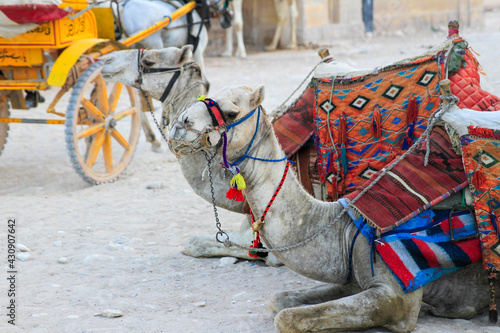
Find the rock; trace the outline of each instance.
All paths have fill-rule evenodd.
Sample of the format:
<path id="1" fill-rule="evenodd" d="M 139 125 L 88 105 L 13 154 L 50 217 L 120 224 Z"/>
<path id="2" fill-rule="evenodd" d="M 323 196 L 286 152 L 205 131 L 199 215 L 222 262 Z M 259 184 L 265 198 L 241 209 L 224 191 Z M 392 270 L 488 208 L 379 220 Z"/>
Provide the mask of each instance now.
<path id="1" fill-rule="evenodd" d="M 152 182 L 146 185 L 146 189 L 150 189 L 157 190 L 162 189 L 164 186 L 163 182 L 159 181 L 154 181 L 156 182 Z"/>
<path id="2" fill-rule="evenodd" d="M 158 244 L 155 242 L 149 242 L 145 245 L 150 246 L 152 246 Z"/>
<path id="3" fill-rule="evenodd" d="M 133 247 L 127 246 L 123 246 L 123 251 L 124 251 L 130 254 L 135 253 L 135 249 Z"/>
<path id="4" fill-rule="evenodd" d="M 253 312 L 250 310 L 246 310 L 247 313 L 250 314 Z"/>
<path id="5" fill-rule="evenodd" d="M 230 257 L 224 257 L 220 259 L 220 262 L 218 266 L 221 267 L 232 264 L 236 263 L 237 259 L 238 258 Z"/>
<path id="6" fill-rule="evenodd" d="M 66 317 L 69 319 L 78 319 L 78 315 L 70 315 Z"/>
<path id="7" fill-rule="evenodd" d="M 28 260 L 29 260 L 30 256 L 30 254 L 26 252 L 21 252 L 16 254 L 16 258 L 20 261 L 24 262 Z"/>
<path id="8" fill-rule="evenodd" d="M 21 252 L 30 252 L 29 247 L 28 249 L 25 245 L 18 243 L 16 243 L 16 249 L 20 251 Z"/>
<path id="9" fill-rule="evenodd" d="M 58 259 L 58 263 L 65 264 L 67 263 L 67 258 L 65 257 L 61 257 Z"/>
<path id="10" fill-rule="evenodd" d="M 98 261 L 110 261 L 114 260 L 114 257 L 112 256 L 97 254 L 93 254 L 91 255 L 87 255 L 83 260 L 83 262 L 88 263 Z"/>
<path id="11" fill-rule="evenodd" d="M 106 309 L 99 313 L 93 315 L 96 316 L 100 316 L 110 318 L 122 317 L 123 316 L 123 312 L 119 310 L 113 309 Z"/>
<path id="12" fill-rule="evenodd" d="M 116 238 L 114 242 L 118 244 L 125 244 L 129 242 L 129 238 L 125 236 L 118 236 L 120 237 Z"/>
<path id="13" fill-rule="evenodd" d="M 207 305 L 206 302 L 205 303 L 204 301 L 195 303 L 193 304 L 197 307 L 205 307 Z"/>
<path id="14" fill-rule="evenodd" d="M 59 247 L 63 246 L 62 245 L 62 242 L 58 240 L 54 242 L 54 246 Z"/>

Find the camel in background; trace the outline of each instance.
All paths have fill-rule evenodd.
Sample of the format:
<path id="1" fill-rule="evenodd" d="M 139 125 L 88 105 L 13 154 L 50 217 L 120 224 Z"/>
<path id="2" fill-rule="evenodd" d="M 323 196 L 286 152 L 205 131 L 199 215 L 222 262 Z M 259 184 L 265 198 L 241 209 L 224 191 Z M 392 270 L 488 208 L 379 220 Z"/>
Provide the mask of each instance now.
<path id="1" fill-rule="evenodd" d="M 290 9 L 290 14 L 292 25 L 292 32 L 291 41 L 287 48 L 294 49 L 297 47 L 297 36 L 296 38 L 298 12 L 295 0 L 274 0 L 278 21 L 274 37 L 271 43 L 264 48 L 268 51 L 276 50 L 282 35 L 283 28 L 286 21 L 286 11 L 285 2 L 288 1 Z M 222 55 L 229 57 L 233 55 L 233 30 L 236 35 L 237 43 L 237 48 L 235 54 L 235 56 L 244 58 L 247 55 L 243 39 L 243 27 L 242 0 L 233 0 L 231 3 L 232 10 L 234 14 L 232 26 L 226 29 L 226 48 Z"/>

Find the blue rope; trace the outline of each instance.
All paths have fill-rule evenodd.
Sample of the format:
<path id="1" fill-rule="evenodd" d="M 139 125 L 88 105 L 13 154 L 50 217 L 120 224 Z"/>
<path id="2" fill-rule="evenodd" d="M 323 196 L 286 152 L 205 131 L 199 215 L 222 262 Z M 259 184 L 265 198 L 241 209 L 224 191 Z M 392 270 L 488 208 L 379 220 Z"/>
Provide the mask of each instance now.
<path id="1" fill-rule="evenodd" d="M 226 130 L 230 130 L 229 129 L 238 125 L 245 121 L 253 115 L 258 108 L 259 112 L 259 117 L 260 115 L 260 106 L 257 106 L 259 107 L 255 109 L 244 117 L 237 121 L 237 122 L 230 124 L 226 126 Z"/>
<path id="2" fill-rule="evenodd" d="M 344 283 L 345 285 L 351 282 L 352 270 L 352 264 L 353 250 L 355 242 L 360 232 L 360 230 L 359 228 L 353 238 L 350 249 L 349 254 L 348 270 L 348 274 L 346 282 Z"/>
<path id="3" fill-rule="evenodd" d="M 246 158 L 248 157 L 248 153 L 253 143 L 255 138 L 258 131 L 259 124 L 260 120 L 260 105 L 258 108 L 259 111 L 257 117 L 256 128 L 254 134 L 248 147 L 244 155 L 239 158 L 233 163 L 229 163 L 230 166 L 234 166 L 239 164 L 240 163 Z M 241 123 L 247 119 L 254 113 L 256 109 L 249 114 L 237 122 L 230 125 L 226 127 L 227 130 Z"/>
<path id="4" fill-rule="evenodd" d="M 280 159 L 265 159 L 251 156 L 247 156 L 247 158 L 260 161 L 269 162 L 279 162 L 287 160 L 287 158 L 286 156 Z M 290 161 L 291 163 L 295 163 L 296 162 Z"/>

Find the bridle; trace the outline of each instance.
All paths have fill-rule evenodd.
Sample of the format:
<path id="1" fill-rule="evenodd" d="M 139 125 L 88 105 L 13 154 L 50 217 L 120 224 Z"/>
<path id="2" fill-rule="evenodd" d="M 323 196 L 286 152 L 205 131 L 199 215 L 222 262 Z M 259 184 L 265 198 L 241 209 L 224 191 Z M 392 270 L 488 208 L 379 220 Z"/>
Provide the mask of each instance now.
<path id="1" fill-rule="evenodd" d="M 194 61 L 188 62 L 178 67 L 150 68 L 144 67 L 141 61 L 144 55 L 144 49 L 138 49 L 137 63 L 138 73 L 137 82 L 140 88 L 138 88 L 147 104 L 150 112 L 157 127 L 165 141 L 168 143 L 168 138 L 166 137 L 155 116 L 147 94 L 142 88 L 144 74 L 161 74 L 171 72 L 175 72 L 165 88 L 159 100 L 171 108 L 173 108 L 172 104 L 180 97 L 196 86 L 200 84 L 206 85 L 203 80 L 198 81 L 185 89 L 176 96 L 171 93 L 175 85 L 175 90 L 177 90 L 177 86 L 178 80 L 182 73 L 189 68 L 197 65 Z M 163 129 L 168 125 L 168 117 L 164 110 L 163 117 Z M 166 100 L 170 95 L 170 100 Z"/>
<path id="2" fill-rule="evenodd" d="M 218 149 L 223 143 L 227 143 L 227 138 L 226 133 L 232 128 L 242 123 L 252 117 L 257 111 L 258 115 L 258 119 L 260 119 L 260 106 L 259 106 L 243 117 L 236 121 L 228 124 L 219 105 L 213 100 L 204 96 L 200 96 L 199 101 L 204 104 L 212 120 L 212 126 L 206 128 L 202 131 L 192 128 L 192 125 L 188 123 L 182 123 L 180 119 L 178 118 L 172 127 L 169 140 L 169 149 L 178 157 L 181 155 L 191 154 L 196 152 L 209 145 L 209 134 L 216 131 L 222 136 L 215 146 Z M 176 129 L 184 129 L 185 131 L 183 135 L 179 138 L 175 138 Z M 186 140 L 186 135 L 190 132 L 194 132 L 197 137 L 191 140 Z M 224 166 L 229 170 L 235 164 L 232 163 Z M 253 137 L 254 139 L 256 135 L 259 123 L 257 119 L 257 126 Z M 246 156 L 249 150 L 252 145 L 253 139 L 252 140 L 245 154 Z"/>
<path id="3" fill-rule="evenodd" d="M 138 79 L 139 89 L 142 90 L 143 76 L 145 74 L 157 74 L 170 72 L 174 72 L 174 74 L 171 79 L 170 79 L 159 100 L 164 103 L 167 98 L 172 90 L 178 79 L 184 70 L 197 64 L 193 61 L 184 64 L 178 67 L 154 68 L 148 68 L 143 66 L 141 60 L 144 54 L 144 49 L 138 49 L 138 56 L 137 60 L 138 68 Z"/>

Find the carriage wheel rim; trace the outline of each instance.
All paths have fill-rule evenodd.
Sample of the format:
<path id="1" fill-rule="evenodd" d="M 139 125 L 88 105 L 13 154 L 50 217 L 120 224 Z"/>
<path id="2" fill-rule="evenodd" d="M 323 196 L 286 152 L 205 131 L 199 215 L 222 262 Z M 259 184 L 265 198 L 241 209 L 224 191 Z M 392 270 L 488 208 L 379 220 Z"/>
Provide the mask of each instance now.
<path id="1" fill-rule="evenodd" d="M 115 84 L 108 95 L 107 85 L 100 74 L 103 62 L 99 62 L 89 67 L 78 80 L 74 88 L 68 109 L 66 125 L 67 131 L 68 150 L 73 166 L 83 179 L 94 184 L 100 184 L 116 180 L 129 164 L 135 151 L 140 130 L 140 111 L 137 94 L 134 89 L 119 83 Z M 95 83 L 98 98 L 95 106 L 89 98 L 84 97 L 85 89 Z M 117 109 L 119 98 L 127 93 L 131 104 L 125 108 Z M 129 135 L 122 133 L 119 128 L 120 122 L 130 121 L 130 130 Z M 113 146 L 117 147 L 122 146 L 123 152 L 119 160 L 113 157 Z M 89 138 L 93 138 L 86 152 L 81 151 L 81 142 Z M 104 171 L 98 171 L 95 167 L 96 160 L 103 158 Z M 82 108 L 84 113 L 91 116 L 92 122 L 82 121 Z"/>

